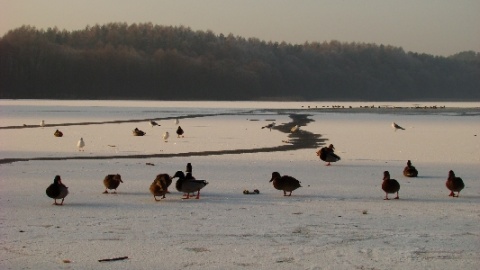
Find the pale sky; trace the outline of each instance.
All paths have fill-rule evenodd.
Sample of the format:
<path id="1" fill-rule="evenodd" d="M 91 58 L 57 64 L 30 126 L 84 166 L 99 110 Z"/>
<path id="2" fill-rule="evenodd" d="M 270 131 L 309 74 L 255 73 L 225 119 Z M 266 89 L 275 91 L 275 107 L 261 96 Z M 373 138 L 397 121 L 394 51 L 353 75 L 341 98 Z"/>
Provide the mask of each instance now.
<path id="1" fill-rule="evenodd" d="M 210 30 L 217 34 L 241 36 L 247 38 L 254 37 L 263 40 L 301 44 L 305 42 L 337 40 L 343 42 L 364 42 L 396 46 L 408 51 L 446 56 L 468 50 L 480 52 L 480 0 L 247 0 L 80 0 L 0 0 L 0 36 L 23 25 L 31 25 L 43 30 L 49 27 L 69 30 L 82 30 L 88 25 L 103 24 L 111 22 L 141 23 L 148 22 L 161 25 L 184 26 L 189 27 L 193 30 Z"/>

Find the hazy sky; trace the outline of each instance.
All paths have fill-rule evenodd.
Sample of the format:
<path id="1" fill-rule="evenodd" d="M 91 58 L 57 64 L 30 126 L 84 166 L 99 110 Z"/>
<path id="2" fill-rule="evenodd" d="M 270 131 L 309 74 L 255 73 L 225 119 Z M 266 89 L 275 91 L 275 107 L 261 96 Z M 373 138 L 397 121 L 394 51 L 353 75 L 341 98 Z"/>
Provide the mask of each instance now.
<path id="1" fill-rule="evenodd" d="M 102 24 L 112 22 L 140 23 L 147 22 L 162 25 L 187 26 L 194 30 L 211 30 L 217 34 L 232 34 L 248 38 L 253 37 L 268 41 L 285 41 L 289 43 L 302 44 L 306 41 L 322 41 L 338 40 L 344 42 L 363 42 L 397 46 L 409 51 L 447 56 L 461 51 L 472 50 L 480 52 L 480 0 L 302 0 L 129 0 L 0 0 L 0 37 L 12 29 L 25 25 L 29 25 L 44 29 L 56 26 L 60 29 L 73 30 L 83 29 L 88 25 Z"/>

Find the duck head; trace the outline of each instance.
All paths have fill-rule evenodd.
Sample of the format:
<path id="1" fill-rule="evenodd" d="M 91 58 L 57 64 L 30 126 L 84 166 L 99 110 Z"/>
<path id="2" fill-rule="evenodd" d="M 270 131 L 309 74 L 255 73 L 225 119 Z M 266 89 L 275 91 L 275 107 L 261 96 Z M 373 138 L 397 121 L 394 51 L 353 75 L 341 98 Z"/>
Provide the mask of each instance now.
<path id="1" fill-rule="evenodd" d="M 328 148 L 331 149 L 335 149 L 333 144 L 330 144 Z"/>
<path id="2" fill-rule="evenodd" d="M 279 173 L 277 172 L 273 172 L 272 175 L 272 177 L 270 181 L 268 182 L 271 182 L 276 179 L 281 177 Z"/>
<path id="3" fill-rule="evenodd" d="M 389 180 L 390 179 L 390 175 L 388 171 L 384 171 L 384 175 L 383 180 Z"/>
<path id="4" fill-rule="evenodd" d="M 411 166 L 411 161 L 409 159 L 407 162 L 407 166 L 411 167 L 409 166 Z"/>
<path id="5" fill-rule="evenodd" d="M 121 178 L 121 175 L 120 174 L 116 174 L 114 177 L 114 179 L 115 179 L 121 182 L 122 184 L 123 182 Z"/>
<path id="6" fill-rule="evenodd" d="M 176 178 L 177 177 L 181 179 L 185 178 L 185 174 L 181 171 L 177 171 L 172 178 Z"/>
<path id="7" fill-rule="evenodd" d="M 56 175 L 54 179 L 54 184 L 62 184 L 61 177 L 58 175 Z"/>
<path id="8" fill-rule="evenodd" d="M 449 176 L 447 177 L 452 178 L 456 177 L 455 176 L 455 172 L 454 174 L 453 170 L 450 170 L 449 172 Z"/>

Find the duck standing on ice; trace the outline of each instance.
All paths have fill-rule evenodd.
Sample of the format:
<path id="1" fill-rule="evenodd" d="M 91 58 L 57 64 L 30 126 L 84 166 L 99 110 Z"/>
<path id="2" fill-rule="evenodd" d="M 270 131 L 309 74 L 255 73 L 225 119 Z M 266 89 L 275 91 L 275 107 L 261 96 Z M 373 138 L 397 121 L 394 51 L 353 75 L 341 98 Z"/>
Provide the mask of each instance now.
<path id="1" fill-rule="evenodd" d="M 406 129 L 400 126 L 394 122 L 392 122 L 392 128 L 394 128 L 394 132 L 395 131 L 399 130 L 397 129 L 404 130 Z"/>
<path id="2" fill-rule="evenodd" d="M 393 199 L 399 199 L 399 195 L 398 194 L 400 187 L 400 185 L 397 180 L 393 179 L 390 179 L 390 175 L 388 171 L 384 171 L 383 183 L 382 184 L 382 189 L 386 194 L 384 200 L 389 200 L 388 195 L 389 194 L 396 193 L 396 197 Z"/>
<path id="3" fill-rule="evenodd" d="M 326 166 L 330 166 L 331 164 L 329 163 L 338 161 L 341 159 L 338 155 L 334 154 L 334 148 L 333 144 L 331 144 L 327 147 L 324 147 L 319 150 L 316 152 L 317 156 L 319 156 L 321 160 L 327 162 Z"/>
<path id="4" fill-rule="evenodd" d="M 153 194 L 155 202 L 156 201 L 160 201 L 155 197 L 158 196 L 162 196 L 161 200 L 162 199 L 166 198 L 165 194 L 169 193 L 168 188 L 172 182 L 172 177 L 171 177 L 167 174 L 158 174 L 150 186 L 149 191 Z"/>
<path id="5" fill-rule="evenodd" d="M 54 179 L 54 181 L 48 188 L 47 186 L 46 192 L 47 196 L 54 199 L 54 205 L 63 205 L 64 199 L 68 194 L 68 187 L 67 187 L 62 183 L 60 175 L 56 175 Z M 61 203 L 58 204 L 56 201 L 58 199 L 62 199 Z"/>
<path id="6" fill-rule="evenodd" d="M 120 174 L 110 174 L 106 176 L 103 181 L 105 188 L 104 194 L 108 194 L 109 193 L 107 190 L 107 189 L 114 190 L 112 193 L 116 194 L 116 190 L 120 184 L 121 183 L 123 183 Z"/>
<path id="7" fill-rule="evenodd" d="M 273 182 L 274 189 L 281 190 L 284 192 L 284 196 L 291 196 L 292 191 L 293 191 L 301 187 L 301 182 L 296 179 L 293 177 L 286 175 L 282 176 L 277 172 L 273 172 L 272 175 L 271 180 L 268 182 Z M 287 195 L 286 191 L 290 193 Z"/>
<path id="8" fill-rule="evenodd" d="M 81 139 L 77 142 L 77 146 L 79 150 L 80 151 L 84 151 L 83 148 L 85 147 L 85 143 L 83 139 L 84 138 L 79 138 Z"/>
<path id="9" fill-rule="evenodd" d="M 188 179 L 182 171 L 177 171 L 173 177 L 174 178 L 179 178 L 176 183 L 176 189 L 180 192 L 187 194 L 185 198 L 182 199 L 189 199 L 190 197 L 190 193 L 197 191 L 197 194 L 196 199 L 200 199 L 200 190 L 204 188 L 208 183 L 206 180 L 197 180 L 192 177 Z"/>
<path id="10" fill-rule="evenodd" d="M 182 126 L 178 126 L 177 131 L 176 129 L 177 136 L 178 138 L 183 137 L 184 131 L 181 127 Z"/>
<path id="11" fill-rule="evenodd" d="M 451 192 L 449 195 L 449 196 L 454 197 L 459 197 L 459 194 L 460 192 L 465 186 L 463 181 L 462 178 L 458 177 L 456 177 L 454 172 L 451 169 L 449 172 L 448 178 L 446 182 L 446 186 Z M 458 192 L 456 196 L 454 192 Z"/>

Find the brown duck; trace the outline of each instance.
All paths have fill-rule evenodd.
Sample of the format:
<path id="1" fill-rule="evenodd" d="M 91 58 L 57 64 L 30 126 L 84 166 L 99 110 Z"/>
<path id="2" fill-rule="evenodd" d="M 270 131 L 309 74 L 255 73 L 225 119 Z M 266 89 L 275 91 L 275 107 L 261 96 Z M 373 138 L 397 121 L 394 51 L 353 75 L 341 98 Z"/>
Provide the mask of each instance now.
<path id="1" fill-rule="evenodd" d="M 275 189 L 284 191 L 284 196 L 292 196 L 291 195 L 292 191 L 296 190 L 297 188 L 301 187 L 301 182 L 296 179 L 293 177 L 287 175 L 281 176 L 278 172 L 274 172 L 273 171 L 271 180 L 268 182 L 273 182 L 273 185 Z M 291 192 L 287 195 L 286 192 Z"/>
<path id="2" fill-rule="evenodd" d="M 114 190 L 112 193 L 116 194 L 116 190 L 120 184 L 120 183 L 124 183 L 123 182 L 120 175 L 118 174 L 110 174 L 106 176 L 103 181 L 105 188 L 104 194 L 108 194 L 108 193 L 107 189 Z"/>
<path id="3" fill-rule="evenodd" d="M 63 133 L 57 129 L 54 133 L 54 136 L 57 137 L 62 137 L 63 135 Z"/>
<path id="4" fill-rule="evenodd" d="M 161 201 L 156 198 L 156 196 L 162 196 L 161 199 L 162 199 L 166 198 L 165 194 L 169 193 L 168 190 L 169 185 L 172 183 L 172 178 L 167 174 L 158 174 L 150 186 L 149 191 L 153 194 L 155 201 Z"/>
<path id="5" fill-rule="evenodd" d="M 132 132 L 133 136 L 143 136 L 147 134 L 143 131 L 137 128 L 135 128 Z"/>
<path id="6" fill-rule="evenodd" d="M 46 192 L 47 196 L 54 199 L 54 205 L 63 205 L 64 199 L 68 194 L 68 187 L 67 187 L 62 183 L 60 175 L 56 175 L 54 179 L 54 181 L 46 190 Z M 61 203 L 58 204 L 56 201 L 58 199 L 62 199 Z"/>
<path id="7" fill-rule="evenodd" d="M 410 160 L 407 161 L 407 166 L 405 167 L 403 171 L 403 175 L 407 177 L 416 177 L 418 176 L 418 172 L 414 166 L 412 166 L 412 164 Z"/>
<path id="8" fill-rule="evenodd" d="M 389 194 L 396 193 L 396 197 L 393 199 L 399 199 L 399 197 L 398 193 L 400 188 L 400 184 L 394 179 L 390 179 L 390 175 L 388 171 L 385 171 L 384 174 L 382 186 L 383 191 L 387 194 L 386 195 L 384 200 L 389 200 L 388 195 Z"/>
<path id="9" fill-rule="evenodd" d="M 450 169 L 448 178 L 446 182 L 446 187 L 452 192 L 448 195 L 454 197 L 459 197 L 459 194 L 460 192 L 465 186 L 463 181 L 462 178 L 458 177 L 455 176 L 455 173 L 451 170 Z M 454 192 L 457 192 L 457 195 L 454 194 Z"/>

